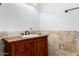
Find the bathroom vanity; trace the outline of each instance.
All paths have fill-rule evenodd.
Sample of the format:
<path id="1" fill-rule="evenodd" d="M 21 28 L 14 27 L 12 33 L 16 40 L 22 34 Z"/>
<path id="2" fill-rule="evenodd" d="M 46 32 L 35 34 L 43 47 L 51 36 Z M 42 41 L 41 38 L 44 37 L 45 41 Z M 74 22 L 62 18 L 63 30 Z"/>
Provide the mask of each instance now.
<path id="1" fill-rule="evenodd" d="M 48 35 L 41 35 L 39 36 L 33 37 L 29 36 L 17 37 L 12 37 L 4 38 L 3 40 L 5 44 L 5 52 L 6 54 L 4 55 L 9 56 L 47 56 L 48 54 L 48 40 L 47 39 Z"/>

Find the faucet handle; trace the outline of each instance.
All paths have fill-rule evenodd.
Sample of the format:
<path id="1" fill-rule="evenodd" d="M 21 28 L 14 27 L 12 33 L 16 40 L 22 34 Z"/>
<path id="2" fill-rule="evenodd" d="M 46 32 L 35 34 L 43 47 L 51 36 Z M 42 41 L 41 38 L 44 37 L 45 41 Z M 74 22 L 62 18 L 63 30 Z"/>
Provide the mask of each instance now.
<path id="1" fill-rule="evenodd" d="M 21 33 L 21 35 L 24 35 L 24 33 Z"/>
<path id="2" fill-rule="evenodd" d="M 29 31 L 25 31 L 25 35 L 29 35 L 31 33 Z"/>

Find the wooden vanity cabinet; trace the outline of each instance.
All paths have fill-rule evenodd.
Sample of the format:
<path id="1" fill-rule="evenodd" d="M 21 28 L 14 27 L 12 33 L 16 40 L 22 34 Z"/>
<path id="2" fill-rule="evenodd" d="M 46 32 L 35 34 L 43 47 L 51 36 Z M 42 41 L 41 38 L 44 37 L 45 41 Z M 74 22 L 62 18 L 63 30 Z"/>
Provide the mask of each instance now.
<path id="1" fill-rule="evenodd" d="M 3 39 L 5 43 L 5 53 L 7 53 L 6 56 L 47 56 L 48 54 L 48 43 L 47 36 L 42 36 L 40 37 L 39 37 L 27 39 L 20 40 L 9 42 L 7 40 Z"/>

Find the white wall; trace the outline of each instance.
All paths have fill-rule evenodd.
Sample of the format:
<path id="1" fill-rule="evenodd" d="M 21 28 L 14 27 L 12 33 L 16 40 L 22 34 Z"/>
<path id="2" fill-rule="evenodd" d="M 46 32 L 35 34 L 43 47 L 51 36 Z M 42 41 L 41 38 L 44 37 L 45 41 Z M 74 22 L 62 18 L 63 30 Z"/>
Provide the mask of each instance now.
<path id="1" fill-rule="evenodd" d="M 63 12 L 67 9 L 74 8 L 75 7 L 79 7 L 79 2 L 78 4 L 76 3 L 68 3 L 70 4 L 66 3 L 44 3 L 46 4 L 41 4 L 41 5 L 40 9 L 41 7 L 40 12 L 41 12 L 40 15 L 40 21 L 41 23 L 40 24 L 41 30 L 72 30 L 73 31 L 74 30 L 79 31 L 79 9 L 74 10 L 70 11 L 67 13 Z"/>
<path id="2" fill-rule="evenodd" d="M 39 22 L 39 13 L 37 9 L 32 6 L 31 6 L 27 4 L 22 4 L 16 3 L 18 4 L 14 3 L 3 3 L 0 7 L 0 31 L 15 31 L 26 30 L 24 29 L 30 26 L 34 29 L 38 29 L 40 25 Z"/>
<path id="3" fill-rule="evenodd" d="M 68 3 L 70 4 L 66 3 L 44 3 L 44 4 L 42 3 L 37 6 L 34 6 L 34 7 L 29 4 L 25 4 L 13 3 L 3 3 L 1 7 L 0 5 L 0 31 L 14 31 L 23 30 L 28 27 L 30 26 L 34 28 L 32 29 L 39 29 L 39 26 L 41 30 L 75 30 L 79 31 L 79 9 L 78 9 L 71 11 L 70 11 L 67 13 L 63 12 L 67 9 L 73 8 L 75 7 L 79 7 L 79 4 L 75 3 L 76 4 L 72 3 L 74 4 Z M 39 13 L 40 10 L 40 15 Z"/>

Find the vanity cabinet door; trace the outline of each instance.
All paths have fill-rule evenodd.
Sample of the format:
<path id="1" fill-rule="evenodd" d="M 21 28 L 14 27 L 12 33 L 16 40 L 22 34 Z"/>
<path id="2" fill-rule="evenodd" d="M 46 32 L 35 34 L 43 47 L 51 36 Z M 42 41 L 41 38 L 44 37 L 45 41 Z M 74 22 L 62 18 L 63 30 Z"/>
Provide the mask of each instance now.
<path id="1" fill-rule="evenodd" d="M 4 53 L 8 53 L 3 55 L 7 56 L 10 56 L 11 54 L 10 45 L 7 43 L 5 43 L 5 49 Z"/>
<path id="2" fill-rule="evenodd" d="M 48 51 L 47 44 L 48 46 L 47 41 L 47 36 L 43 37 L 41 37 L 37 39 L 34 39 L 34 56 L 47 56 L 48 55 Z"/>
<path id="3" fill-rule="evenodd" d="M 14 52 L 16 52 L 16 56 L 32 56 L 33 54 L 33 41 L 31 40 L 21 40 L 23 41 L 18 41 L 16 44 L 16 48 L 15 46 L 16 51 Z"/>
<path id="4" fill-rule="evenodd" d="M 13 43 L 5 42 L 5 56 L 15 56 L 16 55 L 15 50 L 15 43 Z"/>
<path id="5" fill-rule="evenodd" d="M 10 52 L 9 52 L 11 56 L 16 56 L 16 54 L 15 43 L 11 43 L 10 46 Z"/>

